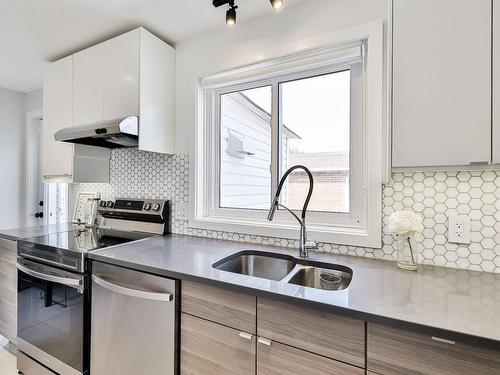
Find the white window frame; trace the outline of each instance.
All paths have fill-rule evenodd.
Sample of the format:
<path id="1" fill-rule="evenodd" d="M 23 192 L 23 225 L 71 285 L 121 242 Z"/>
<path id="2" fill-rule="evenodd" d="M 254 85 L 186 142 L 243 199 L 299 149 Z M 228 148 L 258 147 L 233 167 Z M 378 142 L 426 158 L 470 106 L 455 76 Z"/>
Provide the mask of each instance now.
<path id="1" fill-rule="evenodd" d="M 334 32 L 330 40 L 313 48 L 204 77 L 197 82 L 197 112 L 194 153 L 190 179 L 190 204 L 189 227 L 285 238 L 296 238 L 298 234 L 296 221 L 287 212 L 277 212 L 273 222 L 266 221 L 267 212 L 263 210 L 225 209 L 218 207 L 219 197 L 219 175 L 220 139 L 219 134 L 220 94 L 243 90 L 270 84 L 274 91 L 283 77 L 297 79 L 348 69 L 338 59 L 334 64 L 323 58 L 357 45 L 363 44 L 363 80 L 362 85 L 363 107 L 359 130 L 362 142 L 361 151 L 351 155 L 351 163 L 359 163 L 361 175 L 353 179 L 351 187 L 360 189 L 356 196 L 363 196 L 361 207 L 351 207 L 350 211 L 356 213 L 355 217 L 346 214 L 311 212 L 307 214 L 308 237 L 318 241 L 377 248 L 381 247 L 382 190 L 383 152 L 384 146 L 383 129 L 383 28 L 381 20 Z M 272 112 L 272 139 L 276 140 L 278 136 L 278 118 L 277 113 L 279 102 L 277 95 L 273 95 Z M 277 179 L 278 152 L 273 152 L 271 179 L 274 190 Z M 313 60 L 313 64 L 301 65 L 304 61 Z"/>

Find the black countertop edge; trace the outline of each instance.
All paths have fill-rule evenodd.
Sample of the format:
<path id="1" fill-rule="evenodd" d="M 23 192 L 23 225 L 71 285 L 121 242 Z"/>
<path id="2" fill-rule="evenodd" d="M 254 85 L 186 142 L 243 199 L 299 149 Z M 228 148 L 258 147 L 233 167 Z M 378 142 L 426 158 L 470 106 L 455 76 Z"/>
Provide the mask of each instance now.
<path id="1" fill-rule="evenodd" d="M 221 281 L 173 271 L 152 267 L 145 265 L 132 263 L 104 256 L 94 253 L 90 253 L 89 258 L 93 260 L 114 265 L 145 272 L 155 275 L 177 279 L 193 281 L 198 282 L 202 281 L 204 284 L 219 287 L 223 287 L 228 290 L 254 295 L 259 297 L 272 298 L 284 302 L 296 304 L 328 312 L 336 313 L 343 316 L 366 321 L 369 323 L 380 324 L 395 328 L 407 330 L 426 335 L 440 338 L 470 345 L 477 346 L 492 350 L 500 351 L 500 341 L 490 339 L 439 328 L 368 313 L 300 298 L 296 298 L 292 296 L 267 291 Z"/>

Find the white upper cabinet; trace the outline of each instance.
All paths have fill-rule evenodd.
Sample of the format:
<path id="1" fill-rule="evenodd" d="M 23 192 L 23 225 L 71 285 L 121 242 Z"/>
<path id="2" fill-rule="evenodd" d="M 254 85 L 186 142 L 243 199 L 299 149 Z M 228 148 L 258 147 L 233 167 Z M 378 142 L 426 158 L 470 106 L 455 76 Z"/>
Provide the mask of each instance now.
<path id="1" fill-rule="evenodd" d="M 491 0 L 394 0 L 393 22 L 393 167 L 414 167 L 465 166 L 477 163 L 487 163 L 491 161 L 491 17 Z"/>
<path id="2" fill-rule="evenodd" d="M 51 144 L 55 132 L 66 127 L 92 124 L 122 119 L 129 116 L 139 116 L 139 150 L 170 154 L 174 154 L 175 76 L 175 49 L 143 28 L 138 28 L 77 53 L 69 57 L 50 64 L 44 85 L 45 100 L 49 107 L 48 112 L 55 112 L 45 116 L 47 131 L 44 138 L 50 139 Z M 68 174 L 72 173 L 68 166 L 72 162 L 65 156 L 63 160 L 51 159 L 47 164 L 47 170 L 60 170 Z M 57 143 L 56 149 L 64 149 L 68 152 L 74 148 L 71 144 Z M 84 160 L 90 160 L 91 152 L 84 152 Z M 78 162 L 81 171 L 87 162 Z M 45 152 L 48 160 L 50 151 Z M 64 63 L 65 71 L 61 67 Z"/>
<path id="3" fill-rule="evenodd" d="M 47 66 L 44 76 L 43 101 L 43 123 L 42 172 L 44 180 L 57 179 L 62 180 L 71 178 L 72 172 L 73 144 L 54 141 L 54 133 L 60 129 L 71 125 L 73 117 L 72 105 L 73 81 L 73 56 L 69 56 Z"/>
<path id="4" fill-rule="evenodd" d="M 146 151 L 173 154 L 174 150 L 175 95 L 175 49 L 168 45 L 152 34 L 141 28 L 140 33 L 140 71 L 139 104 L 140 111 L 139 120 L 139 149 Z"/>
<path id="5" fill-rule="evenodd" d="M 500 0 L 494 0 L 493 3 L 493 86 L 493 106 L 492 110 L 493 118 L 492 144 L 493 148 L 492 158 L 493 163 L 500 164 Z"/>
<path id="6" fill-rule="evenodd" d="M 74 116 L 73 106 L 74 86 L 74 56 L 69 56 L 47 66 L 44 77 L 43 104 L 42 169 L 43 182 L 99 182 L 104 183 L 109 181 L 109 165 L 110 153 L 108 149 L 99 148 L 55 141 L 54 135 L 58 130 L 72 125 Z"/>
<path id="7" fill-rule="evenodd" d="M 104 51 L 104 120 L 112 120 L 122 118 L 133 115 L 139 116 L 139 88 L 140 34 L 147 31 L 141 29 L 136 29 L 114 38 L 100 45 Z"/>
<path id="8" fill-rule="evenodd" d="M 102 44 L 84 50 L 73 55 L 73 126 L 95 123 L 102 121 L 103 115 L 103 88 L 104 66 L 104 47 Z M 65 126 L 71 126 L 70 123 Z"/>

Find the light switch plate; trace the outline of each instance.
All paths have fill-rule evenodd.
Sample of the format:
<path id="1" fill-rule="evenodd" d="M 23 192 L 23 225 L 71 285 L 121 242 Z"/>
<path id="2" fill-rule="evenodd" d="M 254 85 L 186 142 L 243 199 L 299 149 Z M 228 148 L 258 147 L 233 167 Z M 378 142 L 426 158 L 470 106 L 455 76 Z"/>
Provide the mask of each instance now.
<path id="1" fill-rule="evenodd" d="M 453 243 L 470 244 L 471 240 L 471 225 L 470 216 L 466 215 L 457 216 L 449 217 L 448 224 L 448 241 Z"/>

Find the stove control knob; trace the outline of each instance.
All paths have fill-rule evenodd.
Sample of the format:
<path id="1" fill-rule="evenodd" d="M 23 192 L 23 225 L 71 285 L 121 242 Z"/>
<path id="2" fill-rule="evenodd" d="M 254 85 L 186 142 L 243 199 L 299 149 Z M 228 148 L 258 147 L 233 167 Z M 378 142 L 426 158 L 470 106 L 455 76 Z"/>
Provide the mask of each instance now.
<path id="1" fill-rule="evenodd" d="M 109 208 L 113 208 L 114 204 L 114 202 L 112 201 L 107 201 L 106 207 L 107 206 Z"/>
<path id="2" fill-rule="evenodd" d="M 151 208 L 151 203 L 145 203 L 143 208 L 145 211 L 149 211 Z"/>
<path id="3" fill-rule="evenodd" d="M 102 200 L 99 202 L 99 206 L 102 207 L 106 207 L 107 203 L 106 201 Z"/>
<path id="4" fill-rule="evenodd" d="M 159 211 L 160 207 L 160 204 L 156 203 L 152 205 L 152 210 L 155 211 Z"/>

